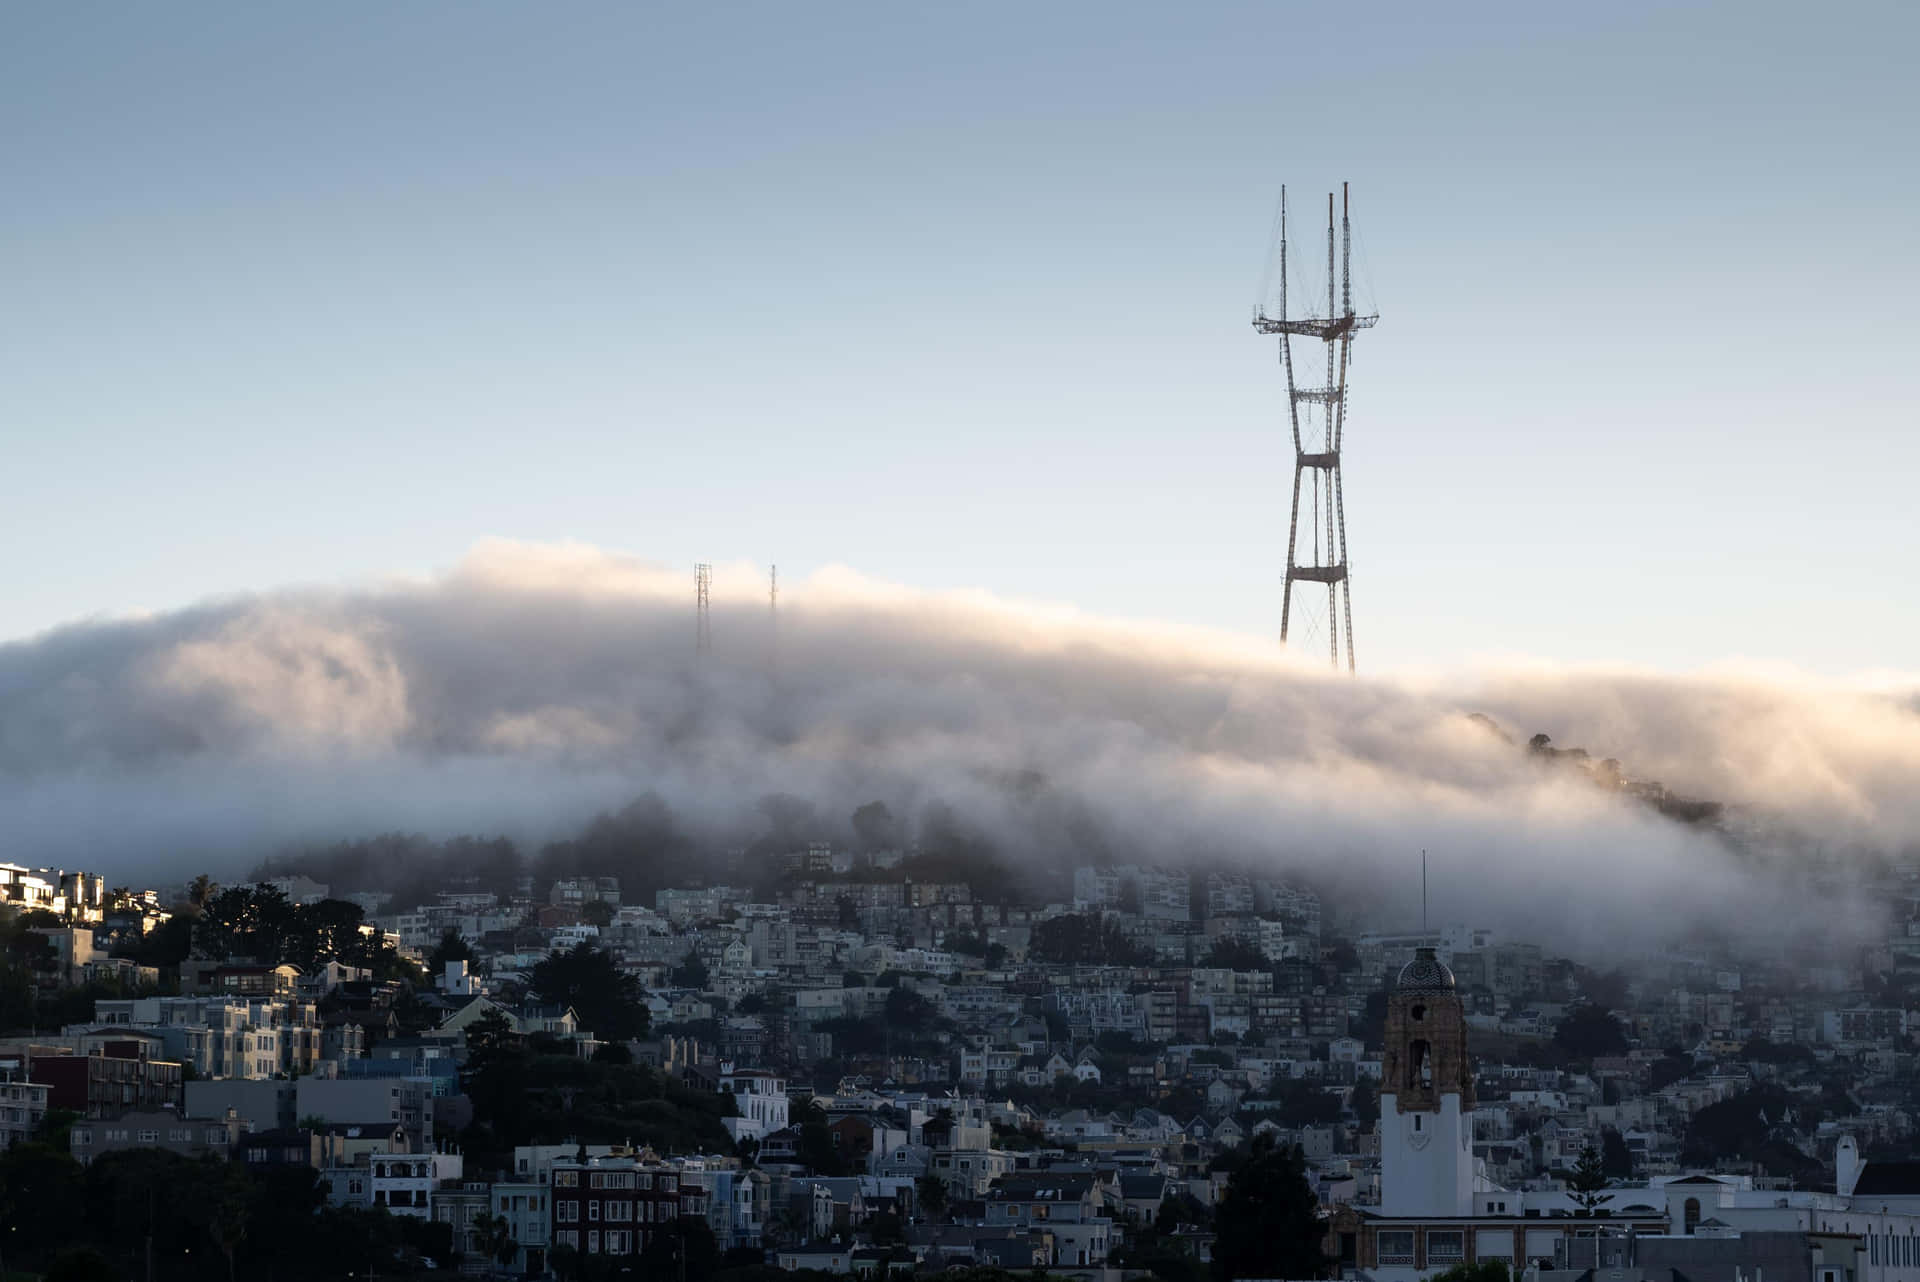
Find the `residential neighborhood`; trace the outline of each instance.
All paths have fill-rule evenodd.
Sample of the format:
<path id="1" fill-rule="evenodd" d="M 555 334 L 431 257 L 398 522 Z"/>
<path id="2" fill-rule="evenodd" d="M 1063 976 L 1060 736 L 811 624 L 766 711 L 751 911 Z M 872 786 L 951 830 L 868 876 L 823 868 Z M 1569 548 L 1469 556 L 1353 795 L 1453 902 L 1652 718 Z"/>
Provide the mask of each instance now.
<path id="1" fill-rule="evenodd" d="M 10 1148 L 58 1139 L 81 1171 L 149 1151 L 261 1173 L 303 1169 L 326 1208 L 392 1218 L 408 1236 L 399 1256 L 476 1276 L 574 1276 L 591 1265 L 684 1253 L 696 1224 L 708 1264 L 866 1275 L 976 1267 L 1100 1278 L 1216 1272 L 1235 1175 L 1274 1153 L 1296 1163 L 1328 1272 L 1398 1282 L 1485 1260 L 1550 1274 L 1649 1257 L 1653 1242 L 1711 1236 L 1733 1268 L 1747 1236 L 1797 1234 L 1807 1262 L 1840 1259 L 1853 1282 L 1896 1277 L 1920 1213 L 1908 1158 L 1919 1104 L 1909 1023 L 1920 919 L 1849 957 L 1811 966 L 1752 945 L 1602 967 L 1472 924 L 1409 932 L 1366 929 L 1366 905 L 1326 902 L 1309 886 L 1227 870 L 1078 865 L 1058 900 L 1023 899 L 1003 879 L 924 878 L 925 856 L 812 845 L 714 860 L 728 879 L 663 887 L 633 903 L 616 876 L 519 878 L 514 893 L 454 886 L 414 903 L 298 875 L 131 893 L 80 874 L 10 868 L 9 963 L 61 1025 L 0 1038 L 0 1134 Z"/>

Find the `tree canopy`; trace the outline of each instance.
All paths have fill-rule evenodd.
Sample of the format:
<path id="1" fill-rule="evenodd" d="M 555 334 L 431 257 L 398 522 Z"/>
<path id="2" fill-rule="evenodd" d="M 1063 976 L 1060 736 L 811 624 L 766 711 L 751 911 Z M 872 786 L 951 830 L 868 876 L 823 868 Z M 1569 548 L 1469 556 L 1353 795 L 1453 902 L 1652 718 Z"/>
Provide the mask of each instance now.
<path id="1" fill-rule="evenodd" d="M 1317 1201 L 1306 1178 L 1304 1157 L 1299 1149 L 1281 1150 L 1272 1144 L 1269 1135 L 1257 1137 L 1247 1160 L 1232 1176 L 1216 1213 L 1216 1239 L 1213 1251 L 1213 1276 L 1220 1282 L 1244 1278 L 1321 1278 L 1329 1262 L 1323 1248 L 1324 1228 L 1317 1214 Z"/>
<path id="2" fill-rule="evenodd" d="M 1628 1040 L 1618 1021 L 1603 1007 L 1588 1005 L 1575 1008 L 1555 1027 L 1554 1042 L 1577 1059 L 1590 1059 L 1603 1056 L 1618 1056 L 1626 1054 L 1629 1048 Z"/>
<path id="3" fill-rule="evenodd" d="M 625 1040 L 645 1035 L 650 1017 L 638 979 L 620 969 L 611 954 L 585 941 L 570 950 L 553 954 L 536 965 L 528 980 L 531 991 L 543 1002 L 572 1007 L 584 1027 L 603 1040 Z"/>

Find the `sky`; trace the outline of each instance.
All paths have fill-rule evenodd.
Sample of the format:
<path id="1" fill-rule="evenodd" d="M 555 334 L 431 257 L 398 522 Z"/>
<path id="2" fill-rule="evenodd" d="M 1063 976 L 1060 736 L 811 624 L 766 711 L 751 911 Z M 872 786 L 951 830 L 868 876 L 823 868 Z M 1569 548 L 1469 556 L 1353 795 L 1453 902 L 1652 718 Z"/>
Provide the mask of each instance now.
<path id="1" fill-rule="evenodd" d="M 287 584 L 343 586 L 445 570 L 485 538 L 582 543 L 674 567 L 773 562 L 795 581 L 833 564 L 929 591 L 977 589 L 1109 615 L 1276 637 L 1292 463 L 1274 344 L 1249 329 L 1282 182 L 1300 211 L 1351 181 L 1360 295 L 1383 319 L 1357 343 L 1345 465 L 1356 649 L 1363 670 L 1411 670 L 1510 655 L 1681 671 L 1747 658 L 1832 677 L 1909 666 L 1920 637 L 1912 298 L 1920 293 L 1910 60 L 1920 9 L 1899 5 L 1180 5 L 39 5 L 0 13 L 0 577 L 0 639 Z"/>

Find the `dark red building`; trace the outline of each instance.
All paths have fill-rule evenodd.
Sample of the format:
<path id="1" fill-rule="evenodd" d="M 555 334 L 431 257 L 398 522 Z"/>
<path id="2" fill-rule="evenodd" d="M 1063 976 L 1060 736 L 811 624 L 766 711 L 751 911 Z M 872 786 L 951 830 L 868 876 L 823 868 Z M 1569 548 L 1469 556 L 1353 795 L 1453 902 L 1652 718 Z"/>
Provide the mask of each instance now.
<path id="1" fill-rule="evenodd" d="M 69 1110 L 88 1118 L 112 1117 L 128 1110 L 150 1111 L 182 1107 L 183 1069 L 179 1062 L 148 1057 L 149 1046 L 140 1040 L 106 1041 L 95 1054 L 33 1055 L 30 1061 L 30 1079 L 50 1086 L 48 1108 Z"/>
<path id="2" fill-rule="evenodd" d="M 551 1242 L 555 1249 L 566 1245 L 589 1255 L 628 1255 L 643 1251 L 663 1227 L 684 1216 L 705 1216 L 707 1193 L 702 1186 L 683 1182 L 675 1169 L 634 1158 L 604 1158 L 578 1162 L 557 1162 L 552 1166 Z"/>

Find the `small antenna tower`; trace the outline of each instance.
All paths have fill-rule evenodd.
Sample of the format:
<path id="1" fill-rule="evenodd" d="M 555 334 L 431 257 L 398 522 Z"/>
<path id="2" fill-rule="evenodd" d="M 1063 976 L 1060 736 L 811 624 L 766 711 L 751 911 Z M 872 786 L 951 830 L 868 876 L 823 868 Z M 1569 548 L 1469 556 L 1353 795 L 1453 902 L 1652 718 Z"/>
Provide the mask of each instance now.
<path id="1" fill-rule="evenodd" d="M 1346 415 L 1350 346 L 1355 332 L 1375 326 L 1379 316 L 1354 314 L 1350 273 L 1351 230 L 1347 209 L 1347 184 L 1342 185 L 1337 269 L 1333 194 L 1329 193 L 1327 239 L 1327 313 L 1294 318 L 1288 316 L 1288 259 L 1286 193 L 1282 187 L 1280 218 L 1280 287 L 1277 316 L 1266 315 L 1264 298 L 1252 324 L 1258 333 L 1278 336 L 1288 385 L 1290 422 L 1296 457 L 1280 641 L 1285 644 L 1289 634 L 1295 582 L 1326 583 L 1329 592 L 1328 627 L 1331 666 L 1338 668 L 1344 634 L 1347 667 L 1354 672 L 1349 576 L 1342 479 L 1340 467 Z M 1297 337 L 1325 343 L 1326 374 L 1323 386 L 1303 387 L 1297 383 L 1291 339 Z M 1307 529 L 1310 553 L 1303 561 L 1299 555 L 1303 497 L 1309 501 Z"/>
<path id="2" fill-rule="evenodd" d="M 1422 874 L 1422 909 L 1421 928 L 1424 933 L 1429 928 L 1428 909 L 1428 885 L 1427 852 L 1424 848 L 1421 852 Z"/>
<path id="3" fill-rule="evenodd" d="M 695 565 L 696 589 L 696 654 L 703 657 L 710 655 L 712 644 L 710 615 L 711 564 L 702 562 Z"/>

